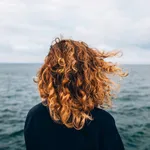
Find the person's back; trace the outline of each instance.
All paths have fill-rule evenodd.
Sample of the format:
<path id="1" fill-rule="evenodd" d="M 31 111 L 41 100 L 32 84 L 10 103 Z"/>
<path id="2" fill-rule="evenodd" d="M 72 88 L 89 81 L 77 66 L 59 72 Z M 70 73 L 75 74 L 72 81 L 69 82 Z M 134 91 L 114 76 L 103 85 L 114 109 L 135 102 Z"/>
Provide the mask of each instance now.
<path id="1" fill-rule="evenodd" d="M 50 52 L 46 58 L 44 64 L 38 74 L 38 80 L 35 80 L 38 84 L 40 95 L 43 100 L 44 101 L 31 108 L 27 116 L 24 128 L 25 143 L 27 150 L 61 150 L 59 149 L 68 150 L 124 150 L 123 143 L 116 127 L 115 120 L 109 113 L 102 109 L 104 105 L 110 106 L 111 88 L 111 80 L 107 79 L 107 74 L 115 73 L 121 76 L 126 76 L 122 71 L 114 65 L 103 61 L 104 58 L 118 53 L 110 53 L 105 54 L 91 49 L 82 42 L 77 42 L 70 40 L 61 40 L 51 47 Z"/>

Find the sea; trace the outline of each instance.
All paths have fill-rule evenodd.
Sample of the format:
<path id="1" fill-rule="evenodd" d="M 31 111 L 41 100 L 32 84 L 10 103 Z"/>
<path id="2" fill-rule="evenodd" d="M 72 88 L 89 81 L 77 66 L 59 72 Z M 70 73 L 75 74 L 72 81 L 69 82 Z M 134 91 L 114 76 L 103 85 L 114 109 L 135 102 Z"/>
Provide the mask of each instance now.
<path id="1" fill-rule="evenodd" d="M 33 81 L 33 79 L 36 75 L 36 73 L 41 66 L 41 64 L 0 64 L 0 150 L 25 150 L 25 145 L 23 132 L 24 124 L 27 113 L 31 107 L 40 102 L 41 100 L 38 93 L 37 86 Z M 117 98 L 113 102 L 113 107 L 108 110 L 113 116 L 115 119 L 117 127 L 123 142 L 126 150 L 150 150 L 150 65 L 123 65 L 122 67 L 126 69 L 129 73 L 128 77 L 124 78 L 123 80 L 119 80 L 120 84 L 120 92 L 117 93 Z"/>

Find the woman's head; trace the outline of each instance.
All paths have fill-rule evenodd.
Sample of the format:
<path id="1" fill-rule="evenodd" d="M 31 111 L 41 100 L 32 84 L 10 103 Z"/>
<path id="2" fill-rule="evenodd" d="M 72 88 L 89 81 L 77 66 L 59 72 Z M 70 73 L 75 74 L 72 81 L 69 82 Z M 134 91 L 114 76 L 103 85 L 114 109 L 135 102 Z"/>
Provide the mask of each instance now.
<path id="1" fill-rule="evenodd" d="M 40 69 L 37 74 L 37 80 L 35 81 L 38 85 L 39 92 L 42 99 L 46 99 L 50 112 L 50 114 L 53 120 L 60 122 L 65 125 L 69 128 L 73 127 L 77 129 L 81 129 L 84 125 L 86 120 L 88 119 L 92 120 L 92 116 L 90 116 L 90 111 L 99 106 L 102 107 L 106 105 L 111 106 L 112 91 L 114 84 L 108 76 L 112 74 L 113 75 L 117 75 L 122 77 L 127 75 L 126 73 L 122 72 L 122 70 L 114 64 L 109 62 L 104 61 L 104 59 L 117 55 L 119 52 L 114 51 L 105 53 L 91 48 L 83 42 L 75 41 L 70 39 L 64 40 L 57 38 L 54 44 L 51 45 L 50 50 L 48 54 L 45 59 L 44 63 Z"/>

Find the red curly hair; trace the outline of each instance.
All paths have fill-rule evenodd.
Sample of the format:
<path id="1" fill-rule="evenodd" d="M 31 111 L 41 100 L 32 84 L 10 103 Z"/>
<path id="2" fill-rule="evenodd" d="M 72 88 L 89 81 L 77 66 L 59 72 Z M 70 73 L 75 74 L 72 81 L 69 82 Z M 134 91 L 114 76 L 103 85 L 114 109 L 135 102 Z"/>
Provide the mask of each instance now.
<path id="1" fill-rule="evenodd" d="M 95 107 L 111 106 L 111 98 L 113 97 L 112 90 L 113 92 L 114 82 L 107 76 L 111 74 L 116 75 L 122 77 L 127 76 L 127 73 L 124 73 L 116 64 L 104 61 L 104 59 L 110 57 L 115 56 L 120 53 L 117 51 L 105 52 L 90 48 L 86 43 L 69 39 L 62 39 L 56 38 L 55 43 L 51 45 L 50 50 L 48 54 L 45 59 L 44 63 L 40 69 L 37 74 L 37 80 L 33 80 L 38 84 L 38 88 L 41 98 L 47 100 L 47 106 L 48 106 L 51 118 L 55 121 L 63 124 L 69 128 L 74 128 L 80 130 L 84 125 L 87 119 L 91 120 L 93 119 L 90 113 Z"/>

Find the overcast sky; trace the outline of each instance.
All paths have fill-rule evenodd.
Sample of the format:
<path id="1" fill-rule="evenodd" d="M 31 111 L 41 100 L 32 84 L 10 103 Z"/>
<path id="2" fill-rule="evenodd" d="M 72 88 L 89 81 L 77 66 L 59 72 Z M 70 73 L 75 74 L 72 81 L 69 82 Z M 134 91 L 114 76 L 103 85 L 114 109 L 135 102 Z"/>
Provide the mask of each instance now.
<path id="1" fill-rule="evenodd" d="M 106 50 L 121 49 L 124 55 L 116 60 L 122 63 L 137 64 L 146 63 L 150 64 L 150 0 L 0 0 L 0 62 L 42 62 L 48 51 L 52 40 L 61 34 L 66 38 L 71 38 L 75 40 L 81 40 L 86 42 L 92 47 Z"/>

